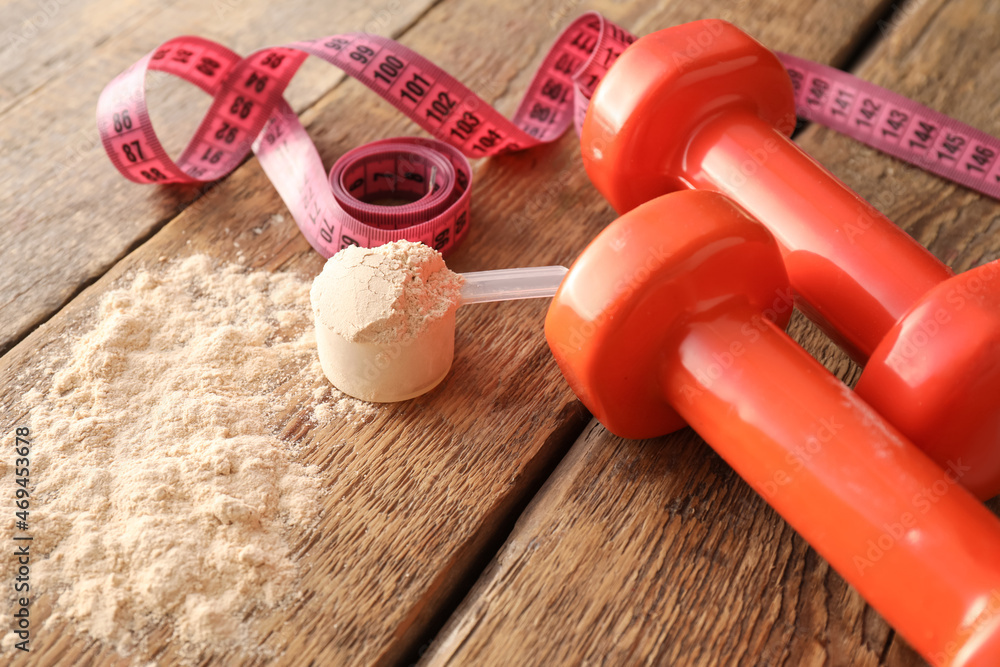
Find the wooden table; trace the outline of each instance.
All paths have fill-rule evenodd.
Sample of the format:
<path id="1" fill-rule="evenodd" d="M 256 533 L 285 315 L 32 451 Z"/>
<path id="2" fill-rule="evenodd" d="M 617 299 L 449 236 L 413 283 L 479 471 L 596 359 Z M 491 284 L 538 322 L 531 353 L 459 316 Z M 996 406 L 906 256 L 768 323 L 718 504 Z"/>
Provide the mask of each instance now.
<path id="1" fill-rule="evenodd" d="M 424 664 L 917 665 L 923 662 L 855 592 L 691 431 L 649 441 L 628 441 L 612 436 L 587 414 L 562 380 L 542 337 L 543 303 L 520 302 L 463 309 L 459 314 L 456 363 L 445 384 L 427 396 L 385 409 L 363 427 L 323 427 L 301 434 L 307 460 L 324 466 L 336 504 L 301 557 L 308 567 L 301 604 L 264 621 L 274 631 L 263 641 L 284 653 L 280 664 L 420 663 Z M 139 187 L 115 174 L 96 138 L 93 117 L 97 97 L 107 81 L 158 43 L 179 34 L 201 34 L 245 53 L 264 45 L 358 28 L 393 37 L 436 61 L 509 115 L 557 30 L 585 9 L 596 9 L 639 34 L 704 17 L 720 16 L 737 23 L 768 46 L 845 68 L 998 136 L 1000 3 L 980 0 L 838 1 L 575 2 L 571 0 L 377 0 L 373 3 L 326 2 L 55 0 L 5 6 L 0 76 L 2 216 L 0 226 L 0 418 L 4 435 L 25 415 L 12 384 L 16 375 L 31 372 L 33 355 L 78 323 L 114 280 L 128 270 L 199 251 L 233 261 L 237 242 L 252 266 L 314 275 L 323 264 L 291 225 L 269 225 L 270 215 L 288 212 L 253 158 L 212 189 Z M 615 215 L 589 183 L 580 164 L 575 136 L 567 135 L 552 145 L 476 164 L 471 236 L 449 261 L 456 271 L 570 262 Z M 957 271 L 1000 257 L 1000 204 L 910 167 L 813 125 L 796 138 L 806 149 Z M 374 95 L 325 64 L 308 63 L 288 94 L 327 163 L 351 147 L 379 138 L 421 132 Z M 154 121 L 175 156 L 208 102 L 185 86 L 157 80 L 151 95 Z M 124 662 L 109 649 L 66 629 L 35 636 L 34 651 L 16 664 L 107 664 Z M 790 330 L 803 345 L 847 383 L 855 382 L 860 370 L 798 315 Z M 205 661 L 238 665 L 238 657 L 205 653 Z M 308 400 L 307 389 L 278 397 L 292 405 Z M 169 664 L 177 652 L 165 645 L 156 660 Z"/>

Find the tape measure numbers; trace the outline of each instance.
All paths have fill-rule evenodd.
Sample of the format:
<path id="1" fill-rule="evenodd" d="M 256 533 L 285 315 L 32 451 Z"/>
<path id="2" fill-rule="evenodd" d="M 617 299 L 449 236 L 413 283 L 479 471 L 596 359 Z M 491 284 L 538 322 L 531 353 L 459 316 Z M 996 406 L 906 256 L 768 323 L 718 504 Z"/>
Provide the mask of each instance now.
<path id="1" fill-rule="evenodd" d="M 107 154 L 121 173 L 138 183 L 193 183 L 215 180 L 231 172 L 252 149 L 310 243 L 327 258 L 348 244 L 371 245 L 403 238 L 424 242 L 446 253 L 467 233 L 471 170 L 465 157 L 483 157 L 529 148 L 556 139 L 573 123 L 581 123 L 593 89 L 615 59 L 635 38 L 594 12 L 576 19 L 559 37 L 542 62 L 512 120 L 506 118 L 470 90 L 425 58 L 390 39 L 363 33 L 348 33 L 262 49 L 244 59 L 225 47 L 197 37 L 181 37 L 166 42 L 122 73 L 105 88 L 98 103 L 98 125 Z M 295 72 L 308 55 L 319 57 L 358 79 L 435 137 L 438 141 L 414 140 L 391 180 L 399 187 L 410 187 L 420 177 L 425 184 L 431 173 L 422 166 L 443 159 L 429 193 L 401 212 L 389 206 L 367 211 L 354 197 L 333 196 L 316 149 L 282 95 Z M 215 99 L 185 150 L 176 163 L 166 154 L 151 127 L 145 102 L 144 79 L 148 69 L 163 70 L 193 83 Z M 380 168 L 365 153 L 364 165 L 346 164 L 339 173 L 364 174 L 364 190 L 375 187 Z M 452 204 L 439 210 L 442 199 Z"/>
<path id="2" fill-rule="evenodd" d="M 198 183 L 221 179 L 253 151 L 311 245 L 326 258 L 348 245 L 373 246 L 400 239 L 419 241 L 446 253 L 464 238 L 469 226 L 470 157 L 485 157 L 529 148 L 554 140 L 573 123 L 579 132 L 592 93 L 603 75 L 636 37 L 592 11 L 573 21 L 560 35 L 544 59 L 511 121 L 439 67 L 393 40 L 365 33 L 351 32 L 259 50 L 245 58 L 210 40 L 189 36 L 172 39 L 140 59 L 106 86 L 98 102 L 97 121 L 103 144 L 113 164 L 126 177 L 138 183 Z M 830 127 L 878 149 L 1000 200 L 1000 140 L 844 72 L 785 54 L 778 54 L 793 80 L 797 115 Z M 282 94 L 301 64 L 310 55 L 326 60 L 365 84 L 435 138 L 405 138 L 376 142 L 344 154 L 327 177 L 315 147 Z M 193 137 L 176 162 L 164 151 L 150 123 L 145 100 L 145 74 L 150 69 L 168 72 L 194 84 L 215 98 Z M 386 195 L 407 201 L 401 206 L 378 206 L 372 200 Z"/>
<path id="3" fill-rule="evenodd" d="M 1000 140 L 936 111 L 923 106 L 909 99 L 839 70 L 779 52 L 779 57 L 789 72 L 795 92 L 796 112 L 799 117 L 824 125 L 895 157 L 996 199 L 1000 199 Z"/>

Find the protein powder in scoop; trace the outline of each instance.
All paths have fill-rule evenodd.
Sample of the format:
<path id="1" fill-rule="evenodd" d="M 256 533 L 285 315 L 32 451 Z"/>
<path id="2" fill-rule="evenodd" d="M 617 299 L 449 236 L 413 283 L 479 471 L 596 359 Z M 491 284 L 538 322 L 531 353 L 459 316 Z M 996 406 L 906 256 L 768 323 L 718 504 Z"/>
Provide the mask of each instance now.
<path id="1" fill-rule="evenodd" d="M 311 294 L 319 356 L 324 373 L 333 385 L 346 394 L 371 402 L 401 401 L 425 393 L 441 382 L 450 369 L 454 354 L 455 312 L 460 300 L 462 277 L 447 268 L 440 253 L 423 244 L 402 240 L 375 248 L 347 247 L 331 257 L 313 283 Z"/>

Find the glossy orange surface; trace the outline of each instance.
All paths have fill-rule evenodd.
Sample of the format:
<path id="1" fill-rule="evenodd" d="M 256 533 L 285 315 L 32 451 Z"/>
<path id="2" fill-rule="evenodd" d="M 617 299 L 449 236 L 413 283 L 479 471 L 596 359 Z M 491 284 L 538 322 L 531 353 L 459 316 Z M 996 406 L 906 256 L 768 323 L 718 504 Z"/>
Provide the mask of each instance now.
<path id="1" fill-rule="evenodd" d="M 791 79 L 775 55 L 742 31 L 725 21 L 704 20 L 669 28 L 641 38 L 622 54 L 595 91 L 583 128 L 581 142 L 584 165 L 592 181 L 619 213 L 661 194 L 683 188 L 708 189 L 726 194 L 767 225 L 781 246 L 791 283 L 811 316 L 860 363 L 864 363 L 888 331 L 926 291 L 952 274 L 944 265 L 787 138 L 796 123 Z M 693 53 L 689 44 L 701 45 Z"/>
<path id="2" fill-rule="evenodd" d="M 713 119 L 692 136 L 687 152 L 688 181 L 692 187 L 719 191 L 733 198 L 771 229 L 783 250 L 786 269 L 805 311 L 862 366 L 890 329 L 930 289 L 951 276 L 951 271 L 875 208 L 826 170 L 784 135 L 755 116 L 737 111 Z"/>
<path id="3" fill-rule="evenodd" d="M 557 328 L 561 334 L 548 342 L 558 348 L 556 356 L 571 386 L 597 418 L 616 434 L 632 438 L 654 437 L 684 427 L 684 422 L 671 408 L 654 373 L 635 374 L 650 363 L 650 351 L 664 347 L 664 327 L 655 324 L 668 313 L 686 313 L 687 303 L 693 299 L 702 305 L 739 300 L 767 313 L 783 328 L 791 316 L 792 304 L 786 277 L 774 240 L 761 224 L 745 225 L 745 216 L 733 203 L 713 193 L 687 192 L 672 201 L 676 225 L 664 225 L 662 216 L 655 226 L 614 225 L 604 230 L 577 262 L 560 286 L 560 296 L 549 310 L 546 328 Z M 752 277 L 742 284 L 734 284 L 729 277 L 733 270 Z M 762 321 L 747 322 L 749 337 Z M 728 358 L 722 355 L 719 363 L 725 365 Z"/>
<path id="4" fill-rule="evenodd" d="M 987 285 L 975 299 L 960 296 L 967 287 L 947 267 L 788 139 L 795 111 L 791 82 L 775 55 L 731 24 L 710 19 L 663 30 L 642 38 L 624 52 L 599 85 L 587 112 L 581 140 L 584 163 L 591 180 L 620 213 L 664 193 L 688 188 L 725 193 L 768 227 L 778 242 L 797 306 L 861 364 L 869 363 L 856 391 L 942 466 L 959 457 L 974 469 L 962 482 L 982 499 L 1000 494 L 1000 309 L 995 307 L 1000 280 L 976 278 Z"/>
<path id="5" fill-rule="evenodd" d="M 959 462 L 947 469 L 938 466 L 782 332 L 788 316 L 787 283 L 779 247 L 761 224 L 718 193 L 681 191 L 658 198 L 629 211 L 601 233 L 574 264 L 549 309 L 545 329 L 550 348 L 571 386 L 598 418 L 614 433 L 632 438 L 667 433 L 687 421 L 745 479 L 927 659 L 938 665 L 996 665 L 1000 657 L 1000 522 L 958 483 L 967 472 Z"/>
<path id="6" fill-rule="evenodd" d="M 919 434 L 921 447 L 934 459 L 944 466 L 960 460 L 968 467 L 960 482 L 981 498 L 990 498 L 1000 493 L 1000 483 L 997 472 L 1000 468 L 1000 260 L 955 276 L 932 289 L 893 327 L 873 354 L 856 387 L 856 391 L 883 416 L 903 432 Z"/>

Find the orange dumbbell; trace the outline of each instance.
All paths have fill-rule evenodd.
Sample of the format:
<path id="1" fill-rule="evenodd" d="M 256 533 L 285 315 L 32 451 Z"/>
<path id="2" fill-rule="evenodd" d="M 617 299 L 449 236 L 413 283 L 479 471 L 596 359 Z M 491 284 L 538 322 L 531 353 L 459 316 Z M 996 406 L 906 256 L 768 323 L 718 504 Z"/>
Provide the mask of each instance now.
<path id="1" fill-rule="evenodd" d="M 665 193 L 690 188 L 725 193 L 760 220 L 777 239 L 798 307 L 865 367 L 856 389 L 859 395 L 937 462 L 960 461 L 968 469 L 961 482 L 983 499 L 1000 491 L 1000 261 L 957 275 L 811 158 L 787 137 L 795 122 L 791 80 L 776 55 L 724 20 L 706 20 L 670 28 L 643 37 L 624 52 L 596 89 L 582 130 L 583 160 L 591 180 L 620 213 Z"/>
<path id="2" fill-rule="evenodd" d="M 1000 522 L 956 480 L 957 472 L 939 467 L 786 335 L 787 314 L 776 322 L 764 315 L 788 284 L 779 247 L 766 228 L 725 197 L 715 193 L 684 191 L 662 196 L 631 210 L 599 234 L 570 269 L 549 309 L 545 325 L 547 341 L 566 379 L 583 402 L 609 430 L 624 437 L 639 438 L 666 434 L 689 424 L 924 656 L 939 665 L 1000 665 L 1000 614 L 994 613 L 993 597 L 1000 594 Z M 934 503 L 917 501 L 925 493 L 935 493 Z"/>

